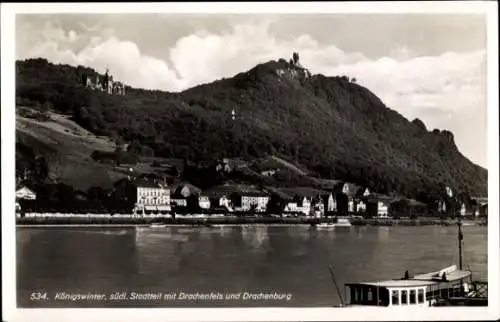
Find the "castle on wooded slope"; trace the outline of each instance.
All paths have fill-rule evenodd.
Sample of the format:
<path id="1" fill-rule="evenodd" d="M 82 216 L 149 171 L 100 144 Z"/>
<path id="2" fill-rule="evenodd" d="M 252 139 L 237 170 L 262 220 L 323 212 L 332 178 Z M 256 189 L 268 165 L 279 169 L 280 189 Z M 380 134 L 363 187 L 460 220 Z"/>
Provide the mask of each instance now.
<path id="1" fill-rule="evenodd" d="M 112 74 L 111 76 L 107 67 L 106 72 L 102 78 L 98 73 L 95 77 L 95 82 L 93 82 L 90 76 L 85 76 L 84 83 L 85 81 L 85 86 L 90 88 L 93 90 L 99 90 L 104 91 L 109 94 L 125 95 L 125 85 L 120 82 L 114 82 Z"/>

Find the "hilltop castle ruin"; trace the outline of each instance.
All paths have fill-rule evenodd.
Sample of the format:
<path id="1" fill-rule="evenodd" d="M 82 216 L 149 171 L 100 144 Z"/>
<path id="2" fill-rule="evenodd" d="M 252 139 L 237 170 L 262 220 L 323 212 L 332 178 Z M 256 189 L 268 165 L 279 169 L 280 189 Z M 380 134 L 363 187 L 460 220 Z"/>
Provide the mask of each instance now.
<path id="1" fill-rule="evenodd" d="M 112 74 L 111 76 L 107 67 L 106 72 L 102 78 L 98 73 L 95 77 L 95 81 L 93 82 L 90 76 L 85 76 L 85 86 L 94 90 L 100 90 L 112 95 L 114 94 L 119 95 L 125 95 L 125 86 L 123 83 L 114 81 Z"/>
<path id="2" fill-rule="evenodd" d="M 291 59 L 289 60 L 288 65 L 285 59 L 281 58 L 279 62 L 288 67 L 284 68 L 280 68 L 276 70 L 277 75 L 282 77 L 284 76 L 293 79 L 301 78 L 304 79 L 310 78 L 312 75 L 310 71 L 306 68 L 302 66 L 302 65 L 299 61 L 299 54 L 296 52 L 294 52 Z"/>

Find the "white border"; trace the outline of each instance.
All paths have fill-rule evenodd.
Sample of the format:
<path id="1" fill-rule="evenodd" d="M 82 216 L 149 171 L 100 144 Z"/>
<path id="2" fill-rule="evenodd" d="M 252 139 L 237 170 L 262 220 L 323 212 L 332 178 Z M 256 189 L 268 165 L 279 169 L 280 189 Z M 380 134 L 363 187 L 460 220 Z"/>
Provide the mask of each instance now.
<path id="1" fill-rule="evenodd" d="M 498 300 L 499 296 L 499 220 L 498 213 L 499 179 L 498 78 L 498 5 L 496 1 L 440 2 L 414 2 L 287 3 L 173 3 L 169 4 L 155 3 L 114 3 L 71 4 L 57 3 L 1 4 L 1 56 L 2 60 L 1 75 L 1 101 L 2 195 L 2 226 L 2 302 L 3 321 L 129 321 L 145 320 L 210 321 L 272 321 L 285 320 L 289 321 L 368 320 L 495 320 L 499 318 Z M 15 111 L 14 101 L 15 19 L 15 13 L 161 13 L 353 13 L 479 13 L 487 15 L 488 117 L 489 220 L 488 233 L 489 308 L 442 308 L 409 310 L 366 309 L 302 308 L 199 309 L 17 309 L 15 285 L 15 235 L 14 206 L 10 201 L 15 199 L 14 184 Z"/>

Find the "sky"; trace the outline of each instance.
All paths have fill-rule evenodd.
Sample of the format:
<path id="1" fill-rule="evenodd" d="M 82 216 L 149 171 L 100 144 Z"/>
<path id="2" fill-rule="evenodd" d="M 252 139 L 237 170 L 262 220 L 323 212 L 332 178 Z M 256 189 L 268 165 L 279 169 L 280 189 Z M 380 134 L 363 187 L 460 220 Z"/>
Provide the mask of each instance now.
<path id="1" fill-rule="evenodd" d="M 313 73 L 329 76 L 349 75 L 380 97 L 388 107 L 397 111 L 410 120 L 419 117 L 430 131 L 436 128 L 450 130 L 461 153 L 475 163 L 487 168 L 486 41 L 486 16 L 478 14 L 232 14 L 54 14 L 50 15 L 32 14 L 16 15 L 16 59 L 43 57 L 54 63 L 89 66 L 103 73 L 108 66 L 115 79 L 134 87 L 177 91 L 225 77 L 231 77 L 260 63 L 281 58 L 289 59 L 294 51 L 299 52 L 301 64 Z"/>

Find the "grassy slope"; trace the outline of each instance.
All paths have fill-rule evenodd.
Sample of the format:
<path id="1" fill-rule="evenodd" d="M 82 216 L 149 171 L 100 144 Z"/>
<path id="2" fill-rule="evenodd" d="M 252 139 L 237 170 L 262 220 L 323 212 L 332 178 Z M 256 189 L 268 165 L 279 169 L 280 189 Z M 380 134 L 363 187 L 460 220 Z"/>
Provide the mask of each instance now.
<path id="1" fill-rule="evenodd" d="M 77 190 L 86 190 L 92 186 L 111 187 L 113 182 L 125 176 L 124 174 L 115 171 L 110 167 L 95 162 L 90 156 L 94 150 L 113 151 L 115 147 L 114 143 L 107 138 L 95 136 L 66 117 L 55 113 L 50 113 L 50 120 L 46 122 L 36 120 L 16 115 L 16 142 L 34 148 L 36 154 L 46 155 L 49 163 L 49 177 L 58 178 L 63 182 L 72 186 Z"/>

